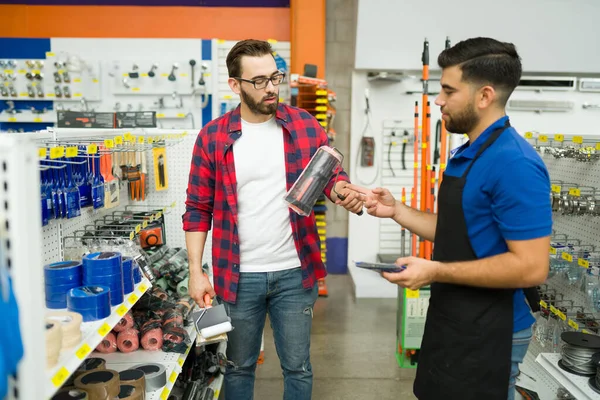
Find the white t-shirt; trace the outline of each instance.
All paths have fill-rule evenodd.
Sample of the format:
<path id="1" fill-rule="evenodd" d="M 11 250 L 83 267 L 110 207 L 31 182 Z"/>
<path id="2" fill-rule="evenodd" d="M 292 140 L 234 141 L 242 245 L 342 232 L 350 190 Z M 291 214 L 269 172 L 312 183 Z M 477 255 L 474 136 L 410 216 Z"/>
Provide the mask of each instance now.
<path id="1" fill-rule="evenodd" d="M 283 199 L 286 192 L 286 177 L 284 143 L 284 133 L 274 117 L 267 122 L 255 124 L 242 120 L 242 133 L 233 146 L 237 182 L 238 228 L 240 243 L 240 272 L 271 272 L 300 267 L 300 262 L 293 239 L 288 206 Z"/>

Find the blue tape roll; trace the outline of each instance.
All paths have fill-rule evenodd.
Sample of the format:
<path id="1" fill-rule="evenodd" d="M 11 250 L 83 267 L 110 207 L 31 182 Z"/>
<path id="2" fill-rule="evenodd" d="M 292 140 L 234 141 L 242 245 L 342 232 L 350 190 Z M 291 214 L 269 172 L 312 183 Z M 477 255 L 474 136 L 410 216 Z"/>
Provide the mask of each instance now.
<path id="1" fill-rule="evenodd" d="M 122 275 L 118 274 L 119 275 L 101 276 L 93 276 L 91 277 L 85 276 L 83 280 L 83 285 L 94 285 L 114 287 L 117 285 L 123 286 L 123 280 Z"/>
<path id="2" fill-rule="evenodd" d="M 74 280 L 78 277 L 77 276 L 81 277 L 82 273 L 82 263 L 77 261 L 63 261 L 49 264 L 44 266 L 44 277 L 47 284 L 67 282 Z"/>
<path id="3" fill-rule="evenodd" d="M 139 266 L 138 267 L 136 262 L 133 271 L 134 283 L 137 284 L 141 282 L 142 280 L 142 274 L 140 269 Z"/>
<path id="4" fill-rule="evenodd" d="M 133 273 L 134 265 L 132 257 L 122 257 L 123 277 L 123 288 L 124 294 L 128 294 L 134 291 L 134 280 Z"/>
<path id="5" fill-rule="evenodd" d="M 85 309 L 73 309 L 69 308 L 69 312 L 70 311 L 76 312 L 82 315 L 83 322 L 88 322 L 106 318 L 111 315 L 111 307 L 99 307 L 101 308 Z"/>
<path id="6" fill-rule="evenodd" d="M 114 275 L 118 273 L 122 273 L 121 258 L 121 254 L 117 252 L 98 252 L 89 254 L 83 257 L 83 272 L 84 278 L 87 276 L 103 276 Z"/>
<path id="7" fill-rule="evenodd" d="M 45 287 L 45 293 L 48 294 L 62 294 L 66 296 L 67 293 L 70 289 L 78 287 L 83 286 L 82 282 L 81 281 L 79 282 L 71 282 L 61 285 L 50 285 L 46 284 Z"/>
<path id="8" fill-rule="evenodd" d="M 50 309 L 66 309 L 67 307 L 66 296 L 64 302 L 62 301 L 55 302 L 46 300 L 46 307 Z"/>
<path id="9" fill-rule="evenodd" d="M 99 286 L 97 285 L 93 286 L 84 286 L 72 289 L 67 294 L 67 306 L 70 311 L 75 311 L 78 309 L 96 309 L 106 307 L 110 308 L 111 300 L 111 296 L 109 288 L 105 286 Z"/>

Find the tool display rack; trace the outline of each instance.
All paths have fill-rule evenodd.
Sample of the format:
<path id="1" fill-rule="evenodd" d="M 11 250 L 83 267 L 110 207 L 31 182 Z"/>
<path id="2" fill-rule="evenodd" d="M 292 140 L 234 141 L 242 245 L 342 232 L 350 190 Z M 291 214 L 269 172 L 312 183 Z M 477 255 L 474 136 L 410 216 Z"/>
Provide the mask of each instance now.
<path id="1" fill-rule="evenodd" d="M 19 364 L 17 381 L 12 380 L 8 400 L 21 399 L 49 399 L 87 357 L 151 285 L 145 278 L 130 295 L 126 296 L 123 303 L 112 308 L 112 314 L 107 319 L 82 324 L 82 341 L 71 350 L 62 350 L 58 365 L 50 369 L 46 369 L 44 282 L 42 268 L 44 264 L 64 260 L 64 238 L 107 214 L 137 205 L 152 209 L 162 206 L 169 244 L 174 247 L 185 247 L 184 234 L 181 227 L 181 217 L 184 207 L 185 193 L 195 135 L 179 130 L 162 130 L 158 129 L 132 130 L 58 129 L 38 132 L 0 135 L 0 200 L 0 243 L 3 259 L 0 266 L 6 265 L 13 282 L 13 287 L 19 308 L 20 326 L 25 354 Z M 144 150 L 151 150 L 148 138 L 164 136 L 172 145 L 167 147 L 167 168 L 170 178 L 168 191 L 155 192 L 153 173 L 149 173 L 149 189 L 146 201 L 130 204 L 125 183 L 122 188 L 120 205 L 116 208 L 99 210 L 83 209 L 80 217 L 64 220 L 55 220 L 45 227 L 41 226 L 39 157 L 39 143 L 71 139 L 94 138 L 113 139 L 128 133 L 143 138 Z M 146 395 L 147 399 L 167 399 L 196 338 L 195 329 L 191 328 L 189 332 L 192 343 L 185 354 L 138 351 L 127 354 L 127 363 L 118 354 L 107 358 L 107 366 L 116 370 L 126 369 L 130 364 L 151 361 L 162 362 L 167 368 L 167 386 Z M 210 384 L 217 400 L 223 380 L 221 376 Z M 210 264 L 210 234 L 204 259 Z M 225 354 L 227 344 L 224 340 L 218 347 Z M 43 384 L 32 384 L 41 380 Z"/>
<path id="2" fill-rule="evenodd" d="M 291 91 L 291 105 L 301 108 L 307 111 L 316 118 L 326 131 L 332 140 L 329 129 L 331 117 L 333 111 L 329 102 L 330 94 L 327 81 L 315 78 L 310 78 L 302 76 L 293 77 L 290 83 Z"/>
<path id="3" fill-rule="evenodd" d="M 575 241 L 581 245 L 588 244 L 595 246 L 594 251 L 599 251 L 600 223 L 600 213 L 589 206 L 580 206 L 593 199 L 600 202 L 600 135 L 580 135 L 544 134 L 528 132 L 524 136 L 532 146 L 537 149 L 549 171 L 552 185 L 552 195 L 556 200 L 561 197 L 571 202 L 566 204 L 580 204 L 579 207 L 557 209 L 555 201 L 553 212 L 553 228 L 555 237 L 552 241 Z M 562 356 L 557 353 L 551 353 L 548 346 L 542 346 L 534 334 L 529 350 L 521 367 L 521 373 L 517 379 L 517 385 L 537 392 L 541 399 L 555 399 L 559 391 L 566 389 L 576 400 L 598 399 L 600 395 L 592 390 L 588 384 L 588 379 L 565 371 L 557 365 Z M 600 327 L 600 314 L 583 291 L 569 283 L 562 274 L 556 273 L 551 276 L 541 288 L 554 290 L 562 295 L 563 301 L 572 303 L 573 308 L 582 307 L 594 318 L 587 318 L 582 322 L 577 315 L 570 313 L 565 314 L 559 308 L 559 302 L 555 303 L 547 299 L 541 302 L 542 312 L 551 317 L 563 320 L 570 331 L 578 331 L 597 335 Z M 552 266 L 557 260 L 569 267 L 579 266 L 586 273 L 598 276 L 599 268 L 584 259 L 552 247 L 548 250 Z"/>

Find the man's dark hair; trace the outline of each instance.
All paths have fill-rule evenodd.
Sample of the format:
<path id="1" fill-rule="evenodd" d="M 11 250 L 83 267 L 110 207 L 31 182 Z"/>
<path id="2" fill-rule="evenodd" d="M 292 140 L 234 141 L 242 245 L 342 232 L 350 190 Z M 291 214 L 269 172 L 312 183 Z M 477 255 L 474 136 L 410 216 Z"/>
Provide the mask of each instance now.
<path id="1" fill-rule="evenodd" d="M 251 39 L 246 39 L 235 44 L 228 54 L 226 60 L 229 77 L 241 77 L 242 72 L 241 67 L 241 60 L 243 56 L 258 57 L 273 53 L 273 50 L 270 44 L 266 41 Z"/>
<path id="2" fill-rule="evenodd" d="M 443 51 L 438 58 L 438 63 L 441 69 L 458 65 L 462 72 L 462 80 L 471 83 L 493 86 L 499 93 L 499 102 L 503 107 L 521 79 L 522 69 L 520 58 L 514 45 L 489 38 L 478 37 L 459 42 L 454 46 Z"/>

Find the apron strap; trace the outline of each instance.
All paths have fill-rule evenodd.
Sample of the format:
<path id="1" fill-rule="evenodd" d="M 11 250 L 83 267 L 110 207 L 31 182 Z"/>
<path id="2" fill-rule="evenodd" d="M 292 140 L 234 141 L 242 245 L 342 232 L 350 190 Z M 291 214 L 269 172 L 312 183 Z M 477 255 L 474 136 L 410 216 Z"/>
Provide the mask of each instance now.
<path id="1" fill-rule="evenodd" d="M 475 162 L 487 148 L 489 148 L 506 129 L 511 126 L 508 118 L 505 123 L 502 127 L 497 128 L 483 144 L 478 151 L 474 157 L 474 158 L 465 171 L 462 177 L 464 178 L 469 174 L 470 170 Z"/>

